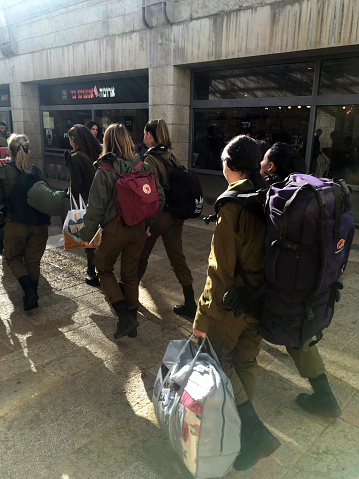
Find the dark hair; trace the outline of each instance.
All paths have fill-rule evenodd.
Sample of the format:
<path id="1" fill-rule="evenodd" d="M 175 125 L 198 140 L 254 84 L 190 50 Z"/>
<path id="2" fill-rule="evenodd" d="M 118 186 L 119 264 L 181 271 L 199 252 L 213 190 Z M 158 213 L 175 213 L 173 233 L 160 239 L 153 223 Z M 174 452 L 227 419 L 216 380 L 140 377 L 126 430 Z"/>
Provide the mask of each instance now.
<path id="1" fill-rule="evenodd" d="M 151 133 L 157 145 L 158 144 L 165 144 L 169 148 L 171 148 L 171 141 L 170 136 L 166 122 L 162 118 L 157 120 L 152 120 L 148 122 L 145 126 L 145 130 L 150 133 Z"/>
<path id="2" fill-rule="evenodd" d="M 101 142 L 102 138 L 102 132 L 100 127 L 98 123 L 94 121 L 89 121 L 86 125 L 87 128 L 91 131 L 91 130 L 93 126 L 97 126 L 98 130 L 98 133 L 96 138 Z"/>
<path id="3" fill-rule="evenodd" d="M 101 153 L 102 149 L 100 144 L 98 140 L 93 136 L 89 129 L 85 126 L 80 124 L 75 124 L 69 131 L 69 135 L 73 140 L 77 148 L 82 151 L 86 153 L 92 161 L 96 161 Z"/>
<path id="4" fill-rule="evenodd" d="M 232 139 L 225 147 L 222 154 L 222 161 L 226 161 L 228 168 L 233 171 L 240 171 L 246 174 L 247 178 L 252 181 L 253 184 L 256 189 L 261 188 L 265 188 L 266 186 L 265 182 L 260 173 L 260 164 L 262 160 L 262 154 L 261 149 L 256 140 L 243 134 Z"/>
<path id="5" fill-rule="evenodd" d="M 0 121 L 0 126 L 7 126 L 7 125 L 4 121 Z"/>
<path id="6" fill-rule="evenodd" d="M 276 174 L 282 179 L 286 178 L 290 174 L 295 172 L 300 173 L 306 173 L 306 164 L 304 158 L 290 145 L 286 143 L 276 142 L 270 149 L 268 155 L 268 161 L 274 164 L 276 168 Z"/>

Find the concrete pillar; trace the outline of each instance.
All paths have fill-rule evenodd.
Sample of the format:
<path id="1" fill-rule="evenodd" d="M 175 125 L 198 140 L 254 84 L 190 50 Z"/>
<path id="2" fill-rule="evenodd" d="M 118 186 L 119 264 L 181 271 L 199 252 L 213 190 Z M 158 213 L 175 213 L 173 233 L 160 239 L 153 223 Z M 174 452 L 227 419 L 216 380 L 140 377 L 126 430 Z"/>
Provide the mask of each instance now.
<path id="1" fill-rule="evenodd" d="M 188 159 L 189 149 L 189 130 L 190 108 L 190 69 L 169 65 L 164 66 L 153 66 L 149 68 L 149 119 L 156 119 L 163 118 L 168 125 L 172 141 L 174 155 L 186 166 L 190 165 Z"/>
<path id="2" fill-rule="evenodd" d="M 39 100 L 38 85 L 16 82 L 10 84 L 11 107 L 12 111 L 13 131 L 17 133 L 23 133 L 28 136 L 30 144 L 31 162 L 42 170 L 44 169 L 42 155 L 41 134 Z"/>

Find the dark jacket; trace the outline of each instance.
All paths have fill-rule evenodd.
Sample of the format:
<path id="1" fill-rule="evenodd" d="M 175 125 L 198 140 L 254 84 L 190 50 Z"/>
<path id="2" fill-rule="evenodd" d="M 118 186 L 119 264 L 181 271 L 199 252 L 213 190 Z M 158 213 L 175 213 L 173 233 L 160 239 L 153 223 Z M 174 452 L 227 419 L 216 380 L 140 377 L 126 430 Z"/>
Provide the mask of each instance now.
<path id="1" fill-rule="evenodd" d="M 14 221 L 24 224 L 39 225 L 50 224 L 50 217 L 29 206 L 27 202 L 27 191 L 26 186 L 31 187 L 35 181 L 45 181 L 45 178 L 41 171 L 36 166 L 30 165 L 29 169 L 31 173 L 25 173 L 20 171 L 16 166 L 15 161 L 0 165 L 0 180 L 2 188 L 0 188 L 0 204 L 4 204 L 7 217 Z M 34 181 L 18 181 L 22 178 L 21 174 L 30 176 Z M 25 180 L 28 178 L 25 176 Z"/>
<path id="2" fill-rule="evenodd" d="M 80 193 L 85 203 L 87 203 L 91 186 L 95 173 L 95 169 L 92 161 L 85 152 L 75 149 L 70 152 L 68 151 L 65 152 L 65 162 L 70 174 L 70 183 L 71 191 L 77 203 L 78 203 Z"/>
<path id="3" fill-rule="evenodd" d="M 116 217 L 118 212 L 113 199 L 117 197 L 116 188 L 115 184 L 119 176 L 109 170 L 98 169 L 99 166 L 105 166 L 110 168 L 122 175 L 128 173 L 133 170 L 141 158 L 136 154 L 134 160 L 128 161 L 121 158 L 117 158 L 114 153 L 108 153 L 97 160 L 94 164 L 96 171 L 89 195 L 87 211 L 84 216 L 84 225 L 80 230 L 80 238 L 84 241 L 90 241 L 95 234 L 99 225 L 103 226 L 111 220 Z M 162 188 L 156 179 L 157 190 L 159 194 L 160 206 L 160 212 L 163 207 L 165 199 Z M 151 172 L 151 167 L 144 161 L 138 170 L 142 171 Z M 154 221 L 155 217 L 145 222 L 148 226 Z"/>
<path id="4" fill-rule="evenodd" d="M 221 322 L 226 329 L 226 318 L 230 315 L 233 319 L 233 312 L 223 308 L 223 294 L 232 286 L 243 286 L 243 282 L 235 266 L 239 261 L 249 281 L 255 289 L 261 285 L 263 273 L 261 264 L 264 252 L 265 223 L 238 202 L 228 201 L 221 206 L 217 216 L 217 224 L 212 239 L 206 283 L 204 291 L 199 300 L 194 326 L 199 331 L 207 333 L 214 322 Z M 228 190 L 244 191 L 254 187 L 250 180 L 241 180 L 228 185 Z"/>

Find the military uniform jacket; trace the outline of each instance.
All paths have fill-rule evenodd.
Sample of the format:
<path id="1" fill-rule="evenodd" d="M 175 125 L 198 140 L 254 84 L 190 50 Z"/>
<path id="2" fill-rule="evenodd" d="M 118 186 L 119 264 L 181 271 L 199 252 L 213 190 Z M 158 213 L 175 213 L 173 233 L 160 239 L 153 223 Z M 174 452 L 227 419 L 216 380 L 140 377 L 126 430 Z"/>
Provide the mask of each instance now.
<path id="1" fill-rule="evenodd" d="M 199 301 L 194 326 L 199 331 L 207 333 L 214 322 L 223 322 L 223 328 L 227 328 L 225 318 L 234 313 L 226 310 L 223 305 L 223 295 L 232 285 L 243 286 L 243 282 L 240 276 L 235 274 L 236 265 L 239 261 L 249 281 L 253 287 L 258 288 L 262 281 L 262 268 L 261 264 L 264 254 L 265 223 L 239 203 L 232 201 L 228 201 L 221 206 L 217 216 L 217 224 L 212 238 L 206 284 L 204 291 Z M 228 190 L 244 191 L 253 188 L 252 182 L 248 180 L 241 180 L 229 185 Z"/>
<path id="2" fill-rule="evenodd" d="M 151 154 L 152 153 L 161 154 L 162 158 L 170 164 L 174 164 L 178 167 L 180 166 L 180 162 L 172 155 L 172 161 L 171 158 L 171 151 L 168 149 L 164 151 L 160 148 L 164 146 L 160 144 L 153 147 L 148 150 L 145 156 L 145 161 L 147 162 L 158 179 L 160 184 L 165 191 L 169 191 L 170 189 L 169 179 L 172 171 L 170 167 L 165 166 L 159 159 Z"/>
<path id="3" fill-rule="evenodd" d="M 90 241 L 93 237 L 98 229 L 98 225 L 104 226 L 111 220 L 116 217 L 118 212 L 115 204 L 112 198 L 117 198 L 116 188 L 115 184 L 119 176 L 109 170 L 98 169 L 99 166 L 104 166 L 112 169 L 122 175 L 131 172 L 141 159 L 137 154 L 132 161 L 127 161 L 121 158 L 117 158 L 115 154 L 111 153 L 107 154 L 99 158 L 94 164 L 96 171 L 89 194 L 87 210 L 84 216 L 84 225 L 80 230 L 80 238 L 84 241 Z M 156 179 L 156 184 L 159 195 L 160 212 L 164 204 L 165 198 L 162 188 Z M 137 170 L 142 171 L 151 172 L 151 167 L 144 161 Z M 154 220 L 155 217 L 150 219 L 148 225 Z"/>

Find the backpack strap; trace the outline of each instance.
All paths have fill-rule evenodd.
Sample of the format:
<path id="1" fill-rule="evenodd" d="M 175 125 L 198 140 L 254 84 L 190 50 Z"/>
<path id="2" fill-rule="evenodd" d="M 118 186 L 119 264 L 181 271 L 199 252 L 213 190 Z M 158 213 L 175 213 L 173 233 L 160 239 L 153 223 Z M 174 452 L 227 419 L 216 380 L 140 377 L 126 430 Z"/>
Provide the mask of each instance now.
<path id="1" fill-rule="evenodd" d="M 147 155 L 146 153 L 145 157 L 146 159 L 146 156 L 153 156 L 158 159 L 166 166 L 172 169 L 173 170 L 179 167 L 176 166 L 178 165 L 175 165 L 172 159 L 172 157 L 175 155 L 171 154 L 171 159 L 171 160 L 173 164 L 172 164 L 168 161 L 164 159 L 160 153 L 152 152 L 151 152 Z"/>

